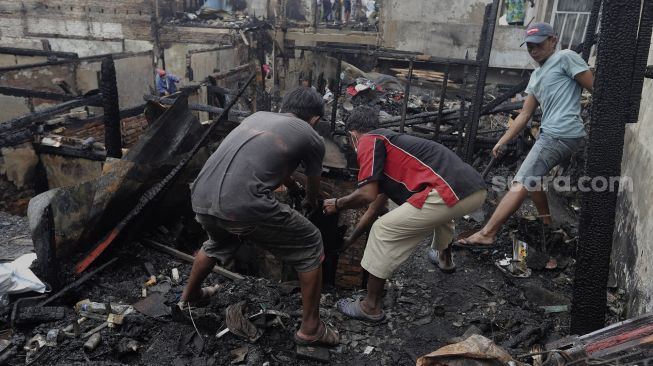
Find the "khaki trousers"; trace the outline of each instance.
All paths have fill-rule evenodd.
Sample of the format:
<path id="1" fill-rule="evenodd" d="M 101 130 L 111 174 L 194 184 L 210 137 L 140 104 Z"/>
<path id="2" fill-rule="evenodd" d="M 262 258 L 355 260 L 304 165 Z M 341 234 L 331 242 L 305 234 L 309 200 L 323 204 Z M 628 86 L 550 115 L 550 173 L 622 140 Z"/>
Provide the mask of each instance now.
<path id="1" fill-rule="evenodd" d="M 420 242 L 429 235 L 433 233 L 432 248 L 441 251 L 447 248 L 453 240 L 455 227 L 454 220 L 471 213 L 480 208 L 484 202 L 487 194 L 486 190 L 480 190 L 461 200 L 454 207 L 448 207 L 437 192 L 433 189 L 429 194 L 422 208 L 418 209 L 407 202 L 378 219 L 372 227 L 361 263 L 362 267 L 371 274 L 382 279 L 387 279 L 411 254 Z"/>

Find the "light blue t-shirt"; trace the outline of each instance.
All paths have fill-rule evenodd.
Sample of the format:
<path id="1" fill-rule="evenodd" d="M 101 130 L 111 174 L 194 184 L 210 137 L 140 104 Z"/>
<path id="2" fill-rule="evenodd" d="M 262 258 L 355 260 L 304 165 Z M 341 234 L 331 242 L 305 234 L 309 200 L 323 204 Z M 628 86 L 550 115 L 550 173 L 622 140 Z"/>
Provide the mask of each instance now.
<path id="1" fill-rule="evenodd" d="M 541 127 L 542 131 L 552 136 L 562 138 L 571 138 L 582 137 L 586 135 L 582 122 L 580 101 L 582 88 L 574 78 L 577 74 L 589 70 L 584 60 L 575 52 L 571 50 L 562 50 L 555 53 L 540 67 L 534 70 L 525 92 L 532 95 L 538 100 L 543 112 Z"/>

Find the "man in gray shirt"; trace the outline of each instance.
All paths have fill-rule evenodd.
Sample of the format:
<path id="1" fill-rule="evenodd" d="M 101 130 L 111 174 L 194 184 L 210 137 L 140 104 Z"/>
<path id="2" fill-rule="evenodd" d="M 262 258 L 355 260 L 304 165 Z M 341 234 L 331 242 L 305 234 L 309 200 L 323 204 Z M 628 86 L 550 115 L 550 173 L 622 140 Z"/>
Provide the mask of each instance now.
<path id="1" fill-rule="evenodd" d="M 294 337 L 297 344 L 310 344 L 335 345 L 339 343 L 339 333 L 320 320 L 319 311 L 322 277 L 323 246 L 320 232 L 310 221 L 287 205 L 279 203 L 272 193 L 283 184 L 290 190 L 299 189 L 290 176 L 299 165 L 303 166 L 307 178 L 305 207 L 316 207 L 325 148 L 323 140 L 313 128 L 323 114 L 323 102 L 321 96 L 309 88 L 300 87 L 291 91 L 284 96 L 280 113 L 258 112 L 248 117 L 224 139 L 205 164 L 191 188 L 192 204 L 198 222 L 203 226 L 209 237 L 195 257 L 189 280 L 182 294 L 180 307 L 206 302 L 215 290 L 211 288 L 201 288 L 201 284 L 217 262 L 224 265 L 232 262 L 233 255 L 243 241 L 251 241 L 261 246 L 297 270 L 301 288 L 303 307 L 303 320 L 299 330 Z"/>

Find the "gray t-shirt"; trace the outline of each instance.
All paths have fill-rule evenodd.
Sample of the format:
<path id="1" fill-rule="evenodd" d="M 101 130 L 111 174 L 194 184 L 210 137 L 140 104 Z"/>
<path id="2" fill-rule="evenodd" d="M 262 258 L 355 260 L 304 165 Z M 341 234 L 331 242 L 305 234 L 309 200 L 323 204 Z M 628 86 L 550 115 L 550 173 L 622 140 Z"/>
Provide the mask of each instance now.
<path id="1" fill-rule="evenodd" d="M 191 196 L 193 209 L 196 213 L 212 215 L 225 220 L 250 222 L 268 218 L 279 212 L 279 203 L 274 197 L 273 192 L 301 163 L 307 176 L 320 176 L 322 169 L 322 163 L 325 152 L 325 146 L 322 138 L 308 123 L 291 115 L 266 112 L 257 112 L 244 120 L 222 141 L 218 148 L 208 159 L 191 187 Z"/>

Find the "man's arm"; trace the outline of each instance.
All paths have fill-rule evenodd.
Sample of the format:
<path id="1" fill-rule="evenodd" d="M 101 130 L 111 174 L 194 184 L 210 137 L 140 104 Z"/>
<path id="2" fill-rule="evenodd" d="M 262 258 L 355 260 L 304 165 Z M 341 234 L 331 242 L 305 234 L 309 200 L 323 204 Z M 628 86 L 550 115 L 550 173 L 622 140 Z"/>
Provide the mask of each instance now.
<path id="1" fill-rule="evenodd" d="M 307 180 L 305 205 L 307 205 L 311 208 L 317 207 L 317 205 L 320 189 L 320 182 L 321 176 L 307 176 Z"/>
<path id="2" fill-rule="evenodd" d="M 324 201 L 324 210 L 326 214 L 332 214 L 340 210 L 363 207 L 371 203 L 376 200 L 379 194 L 378 181 L 372 181 L 357 189 L 349 195 L 335 199 L 329 199 Z"/>
<path id="3" fill-rule="evenodd" d="M 539 104 L 536 98 L 531 94 L 529 94 L 526 99 L 521 113 L 515 119 L 509 128 L 496 144 L 492 152 L 493 156 L 498 157 L 500 152 L 501 146 L 505 145 L 511 141 L 521 132 L 533 115 Z"/>
<path id="4" fill-rule="evenodd" d="M 577 74 L 574 78 L 579 84 L 582 87 L 587 90 L 591 93 L 593 93 L 593 80 L 594 80 L 592 71 L 591 70 L 587 70 Z"/>
<path id="5" fill-rule="evenodd" d="M 364 233 L 368 231 L 379 216 L 387 204 L 388 198 L 385 194 L 379 194 L 375 200 L 371 203 L 366 211 L 359 221 L 349 237 L 346 238 L 346 245 L 347 245 L 356 240 Z"/>

